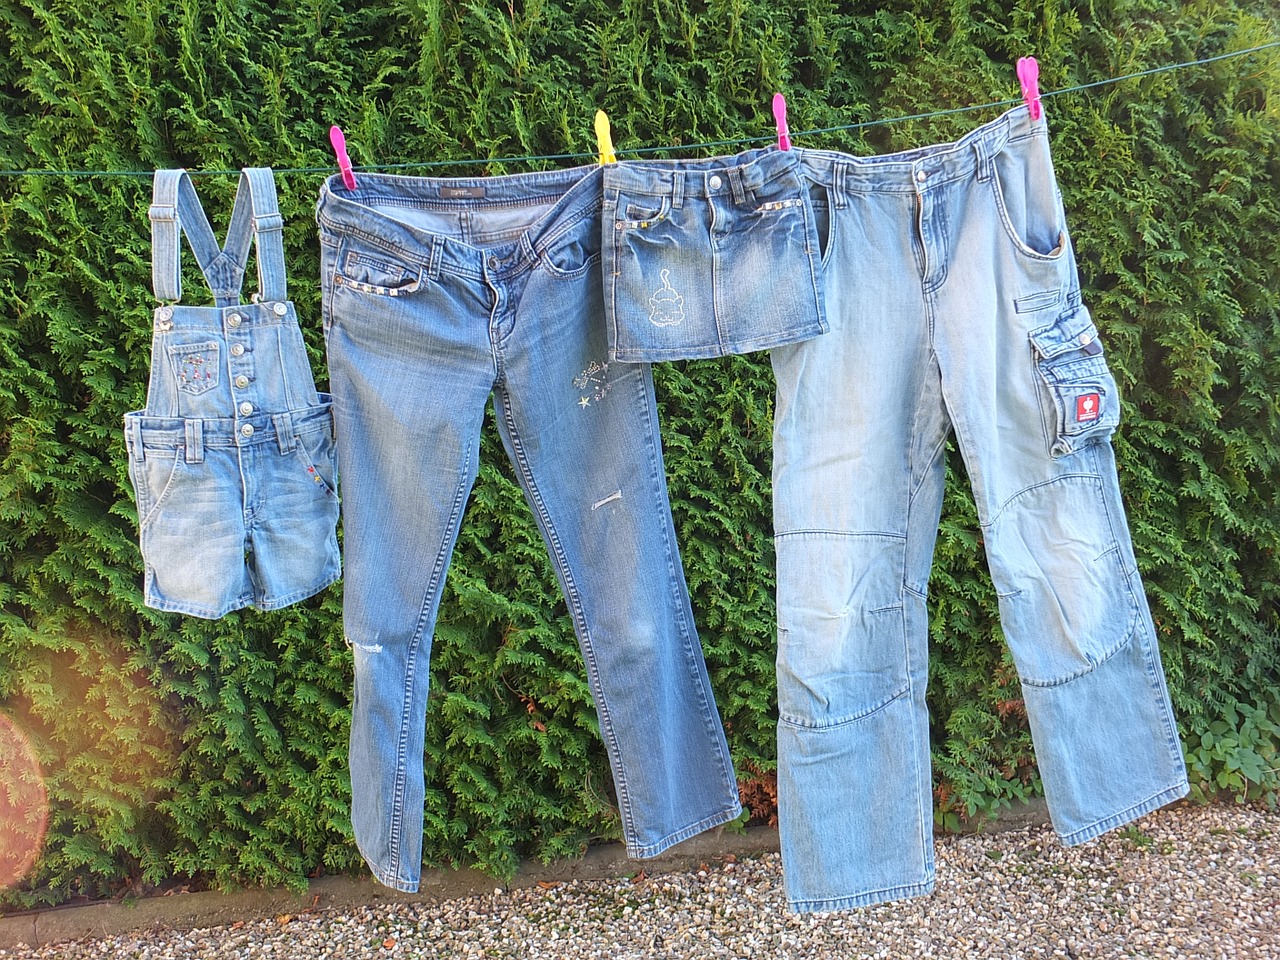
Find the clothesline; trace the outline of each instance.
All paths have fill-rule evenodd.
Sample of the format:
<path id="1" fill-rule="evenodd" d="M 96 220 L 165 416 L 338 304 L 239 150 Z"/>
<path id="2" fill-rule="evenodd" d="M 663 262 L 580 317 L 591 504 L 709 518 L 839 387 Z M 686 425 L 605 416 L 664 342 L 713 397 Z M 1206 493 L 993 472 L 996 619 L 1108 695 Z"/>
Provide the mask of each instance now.
<path id="1" fill-rule="evenodd" d="M 504 163 L 521 163 L 596 158 L 597 152 L 590 151 L 559 154 L 363 165 L 353 166 L 355 172 L 390 171 Z M 1197 60 L 1165 65 L 1116 77 L 1041 93 L 1041 99 L 1079 92 L 1165 72 L 1204 65 L 1280 47 L 1280 40 L 1254 47 Z M 793 132 L 792 138 L 861 130 L 875 127 L 1014 105 L 1022 101 L 1020 97 L 980 104 L 844 125 Z M 773 134 L 756 137 L 688 144 L 618 149 L 617 155 L 643 155 L 678 150 L 683 151 L 744 146 L 773 141 Z M 123 171 L 81 170 L 0 170 L 0 177 L 36 176 L 41 177 L 152 177 L 154 170 Z M 275 168 L 274 174 L 327 174 L 334 171 L 334 165 L 319 167 Z M 239 175 L 242 171 L 236 170 L 190 170 L 191 175 Z"/>

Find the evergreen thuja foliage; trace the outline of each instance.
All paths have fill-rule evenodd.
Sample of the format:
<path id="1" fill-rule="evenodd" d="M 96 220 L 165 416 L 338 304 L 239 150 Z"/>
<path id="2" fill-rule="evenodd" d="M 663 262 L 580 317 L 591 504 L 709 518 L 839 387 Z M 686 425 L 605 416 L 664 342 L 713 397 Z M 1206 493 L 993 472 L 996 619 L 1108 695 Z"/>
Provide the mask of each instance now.
<path id="1" fill-rule="evenodd" d="M 1048 91 L 1274 42 L 1274 11 L 1264 3 L 1127 0 L 1083 7 L 1061 3 L 765 3 L 754 0 L 570 0 L 453 4 L 424 0 L 282 9 L 263 0 L 178 6 L 146 0 L 111 10 L 79 0 L 16 0 L 0 9 L 0 169 L 115 171 L 330 167 L 326 127 L 342 123 L 357 165 L 453 161 L 449 174 L 502 173 L 590 160 L 594 110 L 605 108 L 624 151 L 771 137 L 770 94 L 787 93 L 792 131 L 841 127 L 1016 97 L 1015 59 L 1035 53 Z M 210 623 L 146 609 L 119 418 L 145 401 L 151 307 L 147 176 L 1 176 L 0 181 L 0 713 L 32 743 L 42 767 L 49 830 L 40 863 L 7 903 L 51 902 L 193 878 L 216 884 L 302 883 L 321 872 L 355 869 L 346 763 L 351 658 L 341 636 L 341 587 L 272 615 L 246 611 Z M 1197 791 L 1274 796 L 1280 727 L 1280 259 L 1280 53 L 1274 50 L 1047 98 L 1055 160 L 1090 305 L 1124 396 L 1124 420 L 1115 441 L 1130 522 Z M 532 517 L 490 428 L 434 636 L 427 742 L 426 859 L 433 864 L 474 863 L 503 876 L 523 857 L 560 858 L 618 833 L 610 780 L 574 635 Z M 760 818 L 772 814 L 775 704 L 770 452 L 773 382 L 766 356 L 660 365 L 656 373 L 672 502 L 695 613 L 745 795 Z M 936 803 L 946 824 L 1039 792 L 1020 688 L 1002 641 L 979 529 L 962 464 L 953 452 L 931 587 L 931 705 Z M 291 293 L 323 389 L 314 203 L 320 172 L 279 175 Z M 995 109 L 798 137 L 798 143 L 864 154 L 947 141 L 994 115 Z M 236 178 L 215 174 L 195 179 L 219 233 L 225 228 Z M 188 255 L 183 287 L 199 299 L 204 287 Z M 580 159 L 504 162 L 496 158 L 567 154 Z"/>

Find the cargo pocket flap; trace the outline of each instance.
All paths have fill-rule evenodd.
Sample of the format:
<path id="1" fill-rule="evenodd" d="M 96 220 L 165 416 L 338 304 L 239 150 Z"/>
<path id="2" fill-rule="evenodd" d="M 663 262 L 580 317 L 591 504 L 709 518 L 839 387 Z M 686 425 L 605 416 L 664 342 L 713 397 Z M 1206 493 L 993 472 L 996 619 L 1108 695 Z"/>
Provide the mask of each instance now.
<path id="1" fill-rule="evenodd" d="M 1030 338 L 1035 348 L 1042 358 L 1048 360 L 1074 350 L 1094 354 L 1101 352 L 1097 345 L 1098 331 L 1087 309 L 1081 309 L 1056 321 L 1051 325 L 1031 333 Z"/>

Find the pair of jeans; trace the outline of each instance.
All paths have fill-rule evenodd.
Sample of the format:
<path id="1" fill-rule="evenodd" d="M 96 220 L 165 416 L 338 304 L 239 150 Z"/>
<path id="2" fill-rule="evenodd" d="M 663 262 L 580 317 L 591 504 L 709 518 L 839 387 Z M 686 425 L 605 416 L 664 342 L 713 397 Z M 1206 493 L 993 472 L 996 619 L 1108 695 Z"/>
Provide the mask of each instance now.
<path id="1" fill-rule="evenodd" d="M 1046 123 L 1021 106 L 953 143 L 873 159 L 802 150 L 822 222 L 829 334 L 772 352 L 777 382 L 773 474 L 778 586 L 779 810 L 786 893 L 790 909 L 803 912 L 848 908 L 930 892 L 934 883 L 927 671 L 926 595 L 943 496 L 945 445 L 953 432 L 972 485 L 1005 638 L 1017 670 L 1052 823 L 1064 844 L 1078 844 L 1186 794 L 1185 767 L 1152 624 L 1125 519 L 1110 436 L 1119 421 L 1120 400 L 1089 312 L 1081 300 L 1074 258 L 1049 150 Z"/>
<path id="2" fill-rule="evenodd" d="M 323 186 L 319 202 L 324 323 L 343 477 L 346 637 L 354 652 L 355 686 L 350 749 L 353 824 L 358 846 L 380 883 L 410 893 L 419 885 L 422 841 L 424 733 L 430 646 L 448 562 L 476 471 L 486 401 L 493 395 L 498 431 L 547 547 L 577 633 L 613 777 L 627 852 L 645 858 L 741 814 L 736 783 L 693 619 L 669 506 L 650 366 L 609 363 L 600 264 L 602 177 L 598 166 L 559 171 L 477 179 L 418 178 L 361 173 L 353 192 L 334 177 Z"/>
<path id="3" fill-rule="evenodd" d="M 316 390 L 293 304 L 287 299 L 281 221 L 272 172 L 262 167 L 243 170 L 224 247 L 219 247 L 186 170 L 157 170 L 151 209 L 154 293 L 163 304 L 154 311 L 151 370 L 145 409 L 124 415 L 129 474 L 135 493 L 145 571 L 144 601 L 158 609 L 213 619 L 249 605 L 272 611 L 315 594 L 339 578 L 337 477 L 329 397 Z M 185 233 L 215 300 L 213 307 L 181 306 L 180 231 Z M 239 302 L 242 283 L 255 240 L 260 288 L 250 304 Z"/>
<path id="4" fill-rule="evenodd" d="M 603 269 L 606 282 L 605 308 L 611 360 L 639 362 L 716 357 L 765 349 L 814 337 L 827 331 L 820 278 L 818 235 L 807 184 L 802 180 L 799 153 L 762 148 L 734 156 L 690 161 L 627 161 L 604 166 Z"/>

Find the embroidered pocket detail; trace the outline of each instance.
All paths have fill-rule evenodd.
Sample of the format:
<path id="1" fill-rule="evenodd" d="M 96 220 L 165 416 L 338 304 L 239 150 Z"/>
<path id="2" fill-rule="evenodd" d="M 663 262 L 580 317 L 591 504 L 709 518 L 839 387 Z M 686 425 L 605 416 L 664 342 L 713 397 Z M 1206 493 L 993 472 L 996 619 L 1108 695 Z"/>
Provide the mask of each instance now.
<path id="1" fill-rule="evenodd" d="M 177 383 L 177 390 L 192 395 L 200 395 L 217 387 L 220 380 L 220 349 L 218 343 L 212 341 L 198 344 L 175 345 L 168 348 L 172 371 Z"/>
<path id="2" fill-rule="evenodd" d="M 645 197 L 642 202 L 626 202 L 620 196 L 616 210 L 626 215 L 615 220 L 615 231 L 627 229 L 647 229 L 667 219 L 671 212 L 671 197 Z"/>
<path id="3" fill-rule="evenodd" d="M 783 200 L 767 202 L 758 208 L 756 212 L 765 212 L 797 207 L 803 206 L 806 201 L 802 198 L 792 198 Z"/>
<path id="4" fill-rule="evenodd" d="M 354 291 L 381 296 L 397 297 L 416 292 L 421 285 L 421 266 L 410 266 L 391 259 L 372 255 L 356 250 L 350 250 L 343 259 L 341 269 L 334 276 L 335 287 L 346 287 Z"/>

